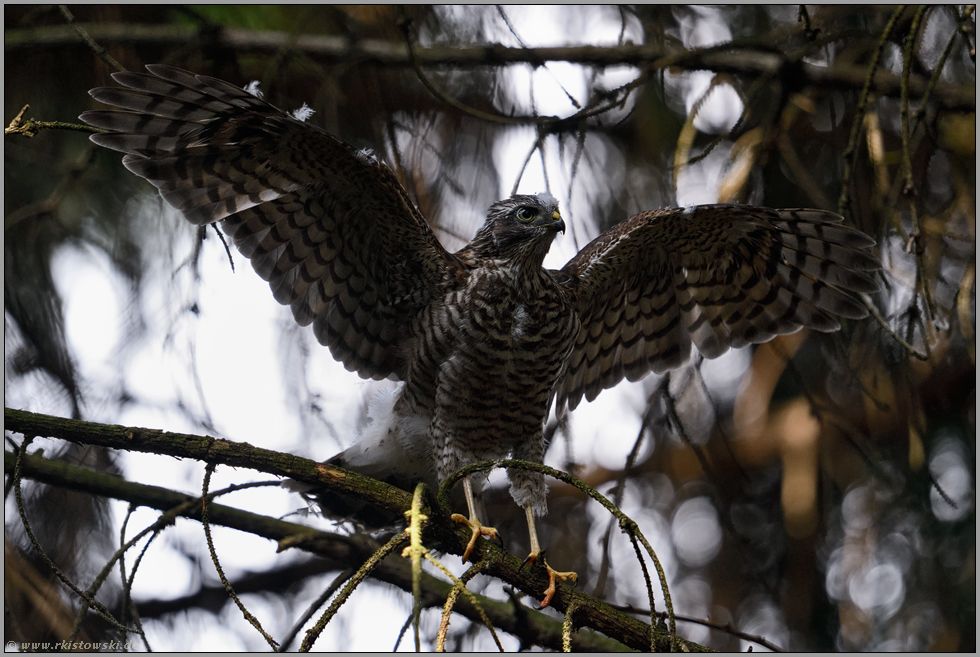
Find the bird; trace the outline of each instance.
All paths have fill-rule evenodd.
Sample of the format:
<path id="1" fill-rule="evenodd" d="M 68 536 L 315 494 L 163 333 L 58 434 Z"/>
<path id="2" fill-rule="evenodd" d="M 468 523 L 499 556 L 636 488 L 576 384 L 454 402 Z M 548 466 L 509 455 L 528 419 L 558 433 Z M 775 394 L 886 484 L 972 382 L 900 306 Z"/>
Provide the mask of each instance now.
<path id="1" fill-rule="evenodd" d="M 543 428 L 553 406 L 561 415 L 618 383 L 677 368 L 691 358 L 693 346 L 706 358 L 807 328 L 822 332 L 838 331 L 841 319 L 860 320 L 869 314 L 861 295 L 877 292 L 875 241 L 831 212 L 817 209 L 775 209 L 746 205 L 705 205 L 643 211 L 601 233 L 558 271 L 542 265 L 554 239 L 567 228 L 555 197 L 548 193 L 514 195 L 492 204 L 473 240 L 454 254 L 443 247 L 393 171 L 369 151 L 357 149 L 294 114 L 276 108 L 250 89 L 166 65 L 147 65 L 147 73 L 119 72 L 111 75 L 120 86 L 92 88 L 91 97 L 116 109 L 87 111 L 79 118 L 102 131 L 89 137 L 97 145 L 124 153 L 123 166 L 155 185 L 163 199 L 195 225 L 218 223 L 300 325 L 311 325 L 315 337 L 348 370 L 364 378 L 398 380 L 402 386 L 379 405 L 387 408 L 368 438 L 339 455 L 335 462 L 363 471 L 439 483 L 467 464 L 509 457 L 542 464 L 545 450 Z M 555 571 L 544 558 L 534 520 L 547 512 L 546 483 L 541 473 L 509 467 L 510 493 L 527 517 L 531 561 L 543 564 L 550 580 L 541 607 L 549 605 L 558 580 L 575 581 L 576 573 Z M 468 560 L 479 536 L 497 537 L 479 516 L 472 475 L 462 479 L 468 515 L 452 515 L 472 531 L 462 561 Z"/>

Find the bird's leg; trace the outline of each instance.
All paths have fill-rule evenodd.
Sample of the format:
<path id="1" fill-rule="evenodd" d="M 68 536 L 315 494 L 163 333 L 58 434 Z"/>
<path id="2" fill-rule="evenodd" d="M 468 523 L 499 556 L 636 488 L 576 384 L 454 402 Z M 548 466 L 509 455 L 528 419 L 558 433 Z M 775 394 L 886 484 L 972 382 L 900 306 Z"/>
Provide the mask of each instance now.
<path id="1" fill-rule="evenodd" d="M 554 570 L 547 563 L 544 557 L 544 553 L 539 544 L 532 508 L 530 504 L 525 504 L 526 517 L 529 531 L 531 552 L 523 563 L 535 563 L 540 558 L 541 563 L 545 566 L 549 579 L 549 585 L 545 592 L 545 595 L 540 604 L 540 608 L 544 608 L 549 605 L 556 591 L 556 579 L 569 580 L 573 582 L 577 581 L 577 573 L 573 572 L 562 572 Z"/>
<path id="2" fill-rule="evenodd" d="M 457 522 L 468 525 L 472 532 L 472 535 L 469 541 L 462 557 L 463 563 L 467 562 L 476 542 L 477 537 L 484 536 L 491 538 L 495 540 L 499 540 L 496 529 L 492 527 L 483 526 L 478 518 L 476 513 L 471 481 L 469 475 L 463 479 L 464 492 L 468 508 L 469 516 L 468 518 L 460 514 L 452 514 L 451 519 Z"/>

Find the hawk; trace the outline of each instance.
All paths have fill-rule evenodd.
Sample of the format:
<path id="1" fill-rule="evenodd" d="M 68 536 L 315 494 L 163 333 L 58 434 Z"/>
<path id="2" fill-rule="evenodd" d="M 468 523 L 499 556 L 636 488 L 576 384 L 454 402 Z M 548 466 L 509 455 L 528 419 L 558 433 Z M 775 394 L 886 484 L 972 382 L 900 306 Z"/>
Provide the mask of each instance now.
<path id="1" fill-rule="evenodd" d="M 693 343 L 706 358 L 807 327 L 824 332 L 840 329 L 839 318 L 860 319 L 868 314 L 858 295 L 876 291 L 874 241 L 830 212 L 806 209 L 777 210 L 741 205 L 712 205 L 641 212 L 595 238 L 558 272 L 541 266 L 552 242 L 566 227 L 551 194 L 517 195 L 493 204 L 473 241 L 454 254 L 444 249 L 392 171 L 380 161 L 232 84 L 164 65 L 149 65 L 149 74 L 126 72 L 112 74 L 121 87 L 92 89 L 92 97 L 119 110 L 84 112 L 82 121 L 110 132 L 91 136 L 94 143 L 124 153 L 124 167 L 155 185 L 164 199 L 197 226 L 218 222 L 279 300 L 348 369 L 365 378 L 403 381 L 389 414 L 370 444 L 354 445 L 336 461 L 372 475 L 393 471 L 405 477 L 440 482 L 460 467 L 481 460 L 511 457 L 541 463 L 544 455 L 543 427 L 553 400 L 559 413 L 619 383 L 677 367 L 690 358 Z M 541 554 L 534 518 L 547 512 L 546 485 L 540 473 L 510 468 L 511 496 L 526 511 L 532 560 Z M 473 530 L 464 561 L 480 535 L 495 536 L 495 530 L 482 524 L 475 505 L 471 478 L 462 480 L 469 516 L 454 515 Z M 554 591 L 555 578 L 574 578 L 574 573 L 557 573 L 542 559 L 552 583 L 544 607 Z"/>

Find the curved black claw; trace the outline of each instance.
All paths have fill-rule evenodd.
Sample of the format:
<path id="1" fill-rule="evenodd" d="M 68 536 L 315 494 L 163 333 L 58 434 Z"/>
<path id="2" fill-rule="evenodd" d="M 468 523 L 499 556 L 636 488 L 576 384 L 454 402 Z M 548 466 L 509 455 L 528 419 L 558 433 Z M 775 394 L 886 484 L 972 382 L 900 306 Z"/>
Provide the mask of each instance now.
<path id="1" fill-rule="evenodd" d="M 523 561 L 520 568 L 519 567 L 519 572 L 523 571 L 524 567 L 531 563 L 536 563 L 538 558 L 540 558 L 543 560 L 546 554 L 546 550 L 541 550 L 537 553 L 532 553 L 527 556 Z"/>

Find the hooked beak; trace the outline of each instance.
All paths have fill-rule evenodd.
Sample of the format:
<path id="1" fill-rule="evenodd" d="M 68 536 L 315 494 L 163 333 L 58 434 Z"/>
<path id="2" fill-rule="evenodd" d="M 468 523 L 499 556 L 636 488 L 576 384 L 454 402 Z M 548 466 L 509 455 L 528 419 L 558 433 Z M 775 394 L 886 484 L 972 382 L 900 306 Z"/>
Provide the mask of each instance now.
<path id="1" fill-rule="evenodd" d="M 565 233 L 565 224 L 558 210 L 554 210 L 552 214 L 553 223 L 550 226 L 556 230 L 556 232 Z"/>

